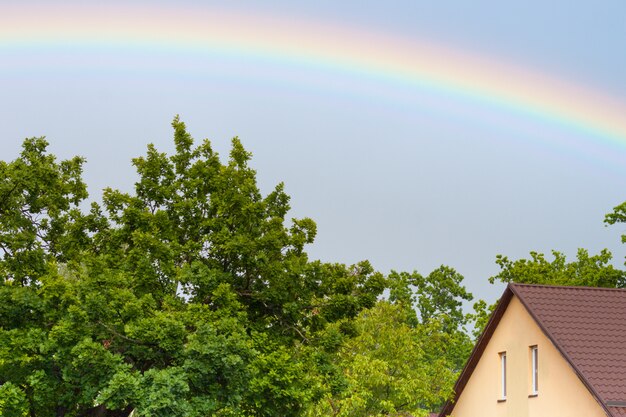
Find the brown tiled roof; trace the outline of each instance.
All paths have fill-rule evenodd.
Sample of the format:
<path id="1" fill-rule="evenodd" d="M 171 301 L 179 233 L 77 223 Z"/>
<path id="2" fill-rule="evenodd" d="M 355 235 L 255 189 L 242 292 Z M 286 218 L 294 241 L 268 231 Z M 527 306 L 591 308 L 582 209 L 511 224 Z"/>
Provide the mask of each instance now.
<path id="1" fill-rule="evenodd" d="M 612 416 L 617 417 L 626 417 L 626 407 L 609 407 L 610 413 L 611 411 Z"/>
<path id="2" fill-rule="evenodd" d="M 626 290 L 579 287 L 563 287 L 528 285 L 513 285 L 513 290 L 554 343 L 576 368 L 579 373 L 593 388 L 604 403 L 622 401 L 626 407 Z"/>
<path id="3" fill-rule="evenodd" d="M 456 399 L 462 391 L 513 295 L 517 296 L 543 331 L 570 364 L 581 380 L 609 415 L 615 417 L 626 417 L 626 290 L 582 287 L 569 287 L 519 284 L 509 284 L 482 335 L 479 339 L 455 387 Z M 441 416 L 448 415 L 452 410 L 453 402 L 449 402 L 443 409 Z"/>

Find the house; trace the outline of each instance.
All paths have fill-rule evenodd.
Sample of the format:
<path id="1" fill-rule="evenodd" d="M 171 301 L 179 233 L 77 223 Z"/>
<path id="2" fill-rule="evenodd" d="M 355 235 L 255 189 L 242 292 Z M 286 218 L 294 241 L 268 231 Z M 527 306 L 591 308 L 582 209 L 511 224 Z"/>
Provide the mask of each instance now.
<path id="1" fill-rule="evenodd" d="M 532 417 L 549 416 L 626 417 L 626 290 L 599 288 L 509 284 L 470 357 L 455 386 L 455 397 L 445 405 L 439 416 L 468 417 Z"/>

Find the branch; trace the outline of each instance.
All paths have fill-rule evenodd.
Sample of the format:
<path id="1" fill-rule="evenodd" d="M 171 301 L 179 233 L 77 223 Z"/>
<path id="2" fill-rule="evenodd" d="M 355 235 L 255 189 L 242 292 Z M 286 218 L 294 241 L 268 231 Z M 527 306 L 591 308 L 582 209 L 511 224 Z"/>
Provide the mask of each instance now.
<path id="1" fill-rule="evenodd" d="M 116 336 L 127 341 L 137 344 L 146 345 L 151 345 L 144 342 L 134 339 L 128 337 L 116 331 L 116 330 L 105 324 L 100 321 L 96 322 L 103 327 L 115 336 Z"/>
<path id="2" fill-rule="evenodd" d="M 4 204 L 7 200 L 9 196 L 13 193 L 20 183 L 19 181 L 17 182 L 16 182 L 11 190 L 10 190 L 5 194 L 0 202 L 0 213 L 4 213 L 5 209 Z"/>

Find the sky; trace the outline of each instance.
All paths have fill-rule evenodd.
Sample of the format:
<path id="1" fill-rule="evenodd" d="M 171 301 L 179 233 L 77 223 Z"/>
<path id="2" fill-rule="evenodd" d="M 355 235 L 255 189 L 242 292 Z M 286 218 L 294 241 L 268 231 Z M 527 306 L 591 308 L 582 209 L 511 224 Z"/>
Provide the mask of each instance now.
<path id="1" fill-rule="evenodd" d="M 25 137 L 46 136 L 52 152 L 63 158 L 79 155 L 86 157 L 85 176 L 92 199 L 98 201 L 102 188 L 109 186 L 130 192 L 136 179 L 130 160 L 144 153 L 148 142 L 167 152 L 173 151 L 171 120 L 178 113 L 196 140 L 209 138 L 225 160 L 232 137 L 237 136 L 254 156 L 252 163 L 264 194 L 281 181 L 291 197 L 292 217 L 311 217 L 318 223 L 318 237 L 308 251 L 312 259 L 351 264 L 366 259 L 382 272 L 416 270 L 424 275 L 443 264 L 456 268 L 475 297 L 494 301 L 504 288 L 487 282 L 497 271 L 496 254 L 522 259 L 532 251 L 560 251 L 573 258 L 581 246 L 594 254 L 607 247 L 621 266 L 626 250 L 620 243 L 621 226 L 604 227 L 603 217 L 625 199 L 626 149 L 626 1 L 446 1 L 254 1 L 48 2 L 0 0 L 0 160 L 14 160 Z"/>

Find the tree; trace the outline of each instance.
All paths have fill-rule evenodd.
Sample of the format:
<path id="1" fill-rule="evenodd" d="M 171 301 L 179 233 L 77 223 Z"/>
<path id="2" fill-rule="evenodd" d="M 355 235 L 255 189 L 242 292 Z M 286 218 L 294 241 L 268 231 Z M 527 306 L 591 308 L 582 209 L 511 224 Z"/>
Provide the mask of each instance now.
<path id="1" fill-rule="evenodd" d="M 146 155 L 132 160 L 139 176 L 132 193 L 105 188 L 101 203 L 92 203 L 88 212 L 81 211 L 88 194 L 81 177 L 83 160 L 77 157 L 60 163 L 48 150 L 44 139 L 26 139 L 19 159 L 0 164 L 0 414 L 12 416 L 62 417 L 195 416 L 247 417 L 339 415 L 362 416 L 423 414 L 440 406 L 451 393 L 452 384 L 472 345 L 466 329 L 470 317 L 462 312 L 462 304 L 473 299 L 462 284 L 463 276 L 445 265 L 428 274 L 393 272 L 386 278 L 366 261 L 351 265 L 310 261 L 304 247 L 315 239 L 316 225 L 311 219 L 288 219 L 289 197 L 280 183 L 264 197 L 256 185 L 256 173 L 250 166 L 251 155 L 235 137 L 227 161 L 222 162 L 207 139 L 197 146 L 177 117 L 173 121 L 175 153 L 168 156 L 149 144 Z"/>
<path id="2" fill-rule="evenodd" d="M 83 159 L 76 158 L 58 163 L 43 139 L 26 140 L 20 157 L 11 163 L 0 163 L 0 250 L 0 388 L 7 398 L 2 404 L 3 412 L 41 416 L 126 416 L 134 409 L 135 415 L 192 416 L 210 415 L 233 416 L 299 415 L 323 394 L 322 382 L 333 370 L 332 360 L 317 361 L 319 351 L 331 357 L 341 348 L 341 342 L 330 348 L 319 335 L 337 322 L 346 338 L 353 337 L 354 320 L 363 309 L 372 307 L 385 288 L 385 278 L 365 261 L 353 266 L 310 262 L 303 248 L 315 238 L 316 224 L 309 218 L 286 220 L 290 202 L 281 183 L 265 197 L 258 190 L 255 171 L 248 166 L 251 156 L 235 137 L 228 161 L 224 165 L 206 140 L 197 147 L 177 117 L 173 123 L 176 152 L 170 157 L 150 145 L 145 156 L 133 160 L 139 177 L 133 193 L 105 189 L 101 206 L 94 202 L 87 214 L 78 209 L 88 196 L 81 175 Z"/>
<path id="3" fill-rule="evenodd" d="M 338 365 L 342 370 L 343 388 L 337 392 L 330 391 L 308 411 L 307 416 L 392 416 L 427 415 L 429 411 L 441 405 L 451 394 L 456 374 L 444 355 L 439 354 L 450 340 L 449 335 L 443 330 L 441 321 L 431 319 L 423 324 L 414 324 L 412 310 L 403 304 L 393 304 L 387 301 L 379 301 L 373 308 L 362 311 L 355 322 L 356 337 L 348 339 L 341 347 L 337 357 Z M 331 333 L 337 324 L 328 329 Z"/>
<path id="4" fill-rule="evenodd" d="M 586 249 L 578 249 L 576 260 L 568 263 L 564 254 L 557 251 L 552 251 L 553 260 L 549 262 L 544 254 L 536 252 L 530 252 L 530 259 L 520 259 L 512 262 L 508 257 L 501 255 L 496 256 L 496 262 L 502 270 L 488 280 L 492 283 L 498 281 L 506 283 L 511 282 L 535 284 L 566 285 L 599 287 L 622 288 L 626 287 L 626 271 L 615 268 L 611 263 L 612 253 L 604 248 L 599 254 L 590 256 Z M 608 225 L 626 222 L 626 202 L 614 207 L 613 212 L 606 215 L 604 221 Z M 622 242 L 626 242 L 626 235 L 622 235 Z"/>
<path id="5" fill-rule="evenodd" d="M 614 207 L 613 212 L 607 214 L 604 221 L 606 225 L 613 225 L 617 223 L 626 223 L 626 202 Z M 626 233 L 621 235 L 621 239 L 622 243 L 626 243 Z"/>
<path id="6" fill-rule="evenodd" d="M 551 252 L 554 258 L 552 261 L 548 261 L 543 253 L 531 252 L 531 258 L 512 261 L 506 256 L 498 255 L 495 262 L 500 266 L 501 270 L 498 274 L 488 279 L 493 284 L 496 280 L 507 283 L 511 282 L 535 284 L 566 285 L 623 288 L 626 284 L 626 271 L 617 269 L 610 263 L 612 256 L 608 250 L 604 249 L 599 254 L 590 256 L 586 250 L 579 248 L 575 262 L 567 262 L 565 255 L 556 251 Z"/>
<path id="7" fill-rule="evenodd" d="M 336 353 L 328 355 L 318 350 L 316 357 L 326 371 L 322 376 L 324 394 L 308 409 L 307 416 L 396 416 L 425 415 L 440 408 L 452 392 L 452 386 L 472 347 L 472 342 L 465 328 L 470 317 L 462 312 L 462 302 L 471 300 L 472 296 L 462 284 L 463 277 L 451 267 L 441 266 L 425 276 L 415 272 L 392 272 L 387 278 L 388 300 L 381 299 L 372 307 L 363 310 L 354 321 L 341 321 L 330 324 L 315 336 L 319 339 L 318 345 Z"/>
<path id="8" fill-rule="evenodd" d="M 392 271 L 388 278 L 390 290 L 390 300 L 414 309 L 411 320 L 416 324 L 428 325 L 432 321 L 437 321 L 449 339 L 449 343 L 442 345 L 438 354 L 445 356 L 452 369 L 457 372 L 462 369 L 473 345 L 467 331 L 472 316 L 463 313 L 463 303 L 471 301 L 473 297 L 462 284 L 464 277 L 451 267 L 442 265 L 426 276 L 417 273 L 399 272 Z"/>
<path id="9" fill-rule="evenodd" d="M 11 163 L 0 161 L 0 248 L 2 255 L 0 259 L 0 272 L 6 280 L 22 286 L 37 286 L 37 278 L 47 272 L 48 262 L 53 260 L 64 261 L 76 256 L 89 243 L 88 231 L 95 227 L 92 216 L 84 216 L 78 208 L 79 204 L 87 198 L 86 186 L 81 178 L 83 158 L 77 157 L 57 163 L 56 158 L 46 152 L 48 144 L 43 137 L 24 140 L 20 157 Z"/>

